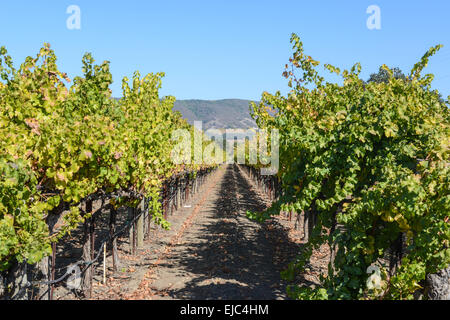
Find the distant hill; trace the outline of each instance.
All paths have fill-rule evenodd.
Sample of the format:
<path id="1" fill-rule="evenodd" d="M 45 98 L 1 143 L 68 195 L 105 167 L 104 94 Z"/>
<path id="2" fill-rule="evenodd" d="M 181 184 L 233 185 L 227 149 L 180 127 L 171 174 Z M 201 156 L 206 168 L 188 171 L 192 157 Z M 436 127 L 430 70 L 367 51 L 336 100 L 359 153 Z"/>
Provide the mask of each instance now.
<path id="1" fill-rule="evenodd" d="M 249 103 L 252 101 L 237 99 L 226 99 L 222 100 L 178 100 L 176 101 L 173 109 L 180 112 L 189 123 L 193 124 L 193 122 L 198 120 L 203 121 L 203 130 L 214 128 L 220 129 L 229 128 L 236 129 L 240 128 L 244 129 L 256 127 L 256 123 L 251 117 L 249 113 Z"/>

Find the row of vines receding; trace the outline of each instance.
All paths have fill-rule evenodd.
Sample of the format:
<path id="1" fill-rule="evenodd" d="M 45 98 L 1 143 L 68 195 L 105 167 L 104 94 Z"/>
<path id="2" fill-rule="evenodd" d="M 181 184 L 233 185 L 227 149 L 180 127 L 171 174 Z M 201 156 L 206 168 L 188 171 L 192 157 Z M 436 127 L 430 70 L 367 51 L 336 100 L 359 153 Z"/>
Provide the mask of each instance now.
<path id="1" fill-rule="evenodd" d="M 430 57 L 442 47 L 432 47 L 413 68 L 406 78 L 397 78 L 387 66 L 382 66 L 391 78 L 385 82 L 366 82 L 360 78 L 361 67 L 358 63 L 349 70 L 341 70 L 330 65 L 324 65 L 327 70 L 343 79 L 338 83 L 327 82 L 317 70 L 319 62 L 305 54 L 299 37 L 294 34 L 291 39 L 294 52 L 283 74 L 291 90 L 287 95 L 263 93 L 261 103 L 251 105 L 251 112 L 260 128 L 280 130 L 279 152 L 280 168 L 278 175 L 281 185 L 282 193 L 267 212 L 248 214 L 254 218 L 262 220 L 282 212 L 295 212 L 303 214 L 313 223 L 306 247 L 283 274 L 286 279 L 294 279 L 307 265 L 313 251 L 326 243 L 331 251 L 328 273 L 321 276 L 321 284 L 315 287 L 289 286 L 289 296 L 300 299 L 409 299 L 427 296 L 426 277 L 450 266 L 450 234 L 449 221 L 450 203 L 449 184 L 450 122 L 449 102 L 442 99 L 437 91 L 431 89 L 433 74 L 421 75 Z"/>
<path id="2" fill-rule="evenodd" d="M 92 210 L 82 209 L 84 203 L 90 203 L 98 197 L 108 198 L 109 205 L 117 209 L 122 206 L 135 207 L 146 199 L 153 221 L 165 227 L 169 225 L 162 214 L 161 193 L 165 182 L 186 172 L 195 177 L 197 171 L 210 167 L 202 164 L 176 165 L 171 158 L 171 152 L 176 143 L 171 135 L 174 130 L 184 129 L 192 133 L 200 134 L 182 118 L 180 113 L 172 110 L 175 98 L 169 97 L 160 98 L 158 93 L 164 73 L 150 74 L 143 77 L 136 71 L 131 80 L 124 78 L 122 82 L 123 98 L 117 99 L 112 98 L 110 64 L 106 61 L 97 65 L 89 53 L 84 56 L 82 62 L 83 75 L 72 80 L 57 68 L 55 52 L 46 44 L 36 57 L 29 57 L 17 68 L 3 46 L 0 51 L 0 272 L 8 271 L 14 264 L 25 262 L 33 265 L 52 253 L 52 244 L 91 218 Z M 57 227 L 49 224 L 56 215 Z"/>

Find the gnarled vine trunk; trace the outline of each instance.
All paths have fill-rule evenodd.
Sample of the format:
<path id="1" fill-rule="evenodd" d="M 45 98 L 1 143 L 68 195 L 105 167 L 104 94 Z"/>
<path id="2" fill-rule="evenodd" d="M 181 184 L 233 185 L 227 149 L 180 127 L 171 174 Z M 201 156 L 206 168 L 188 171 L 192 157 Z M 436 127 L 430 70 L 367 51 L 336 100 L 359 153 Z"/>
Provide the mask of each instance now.
<path id="1" fill-rule="evenodd" d="M 27 269 L 27 265 L 25 262 L 21 263 L 15 261 L 12 265 L 7 271 L 0 273 L 0 299 L 5 300 L 28 300 L 28 293 L 27 286 L 28 282 Z"/>
<path id="2" fill-rule="evenodd" d="M 433 300 L 450 300 L 450 267 L 449 267 L 435 274 L 428 274 L 426 278 L 426 284 L 425 291 L 428 299 Z"/>

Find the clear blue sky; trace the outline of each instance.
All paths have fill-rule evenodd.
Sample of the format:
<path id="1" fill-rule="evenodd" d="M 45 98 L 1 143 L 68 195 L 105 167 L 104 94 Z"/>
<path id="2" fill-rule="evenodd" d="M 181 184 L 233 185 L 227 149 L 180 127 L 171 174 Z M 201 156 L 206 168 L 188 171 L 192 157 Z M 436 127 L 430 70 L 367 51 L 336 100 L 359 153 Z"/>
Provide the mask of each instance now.
<path id="1" fill-rule="evenodd" d="M 123 76 L 131 76 L 135 69 L 143 73 L 163 71 L 167 74 L 163 81 L 162 95 L 173 95 L 179 99 L 215 99 L 228 98 L 259 99 L 262 92 L 287 91 L 286 81 L 280 76 L 291 52 L 289 40 L 291 32 L 299 34 L 303 41 L 307 52 L 322 63 L 329 63 L 342 68 L 348 68 L 356 62 L 361 62 L 365 79 L 382 64 L 399 67 L 406 73 L 431 45 L 441 44 L 446 45 L 432 60 L 426 71 L 437 75 L 433 86 L 447 97 L 450 93 L 450 0 L 412 1 L 400 0 L 282 1 L 244 0 L 173 1 L 131 0 L 123 1 L 37 0 L 2 1 L 0 16 L 0 45 L 5 45 L 18 65 L 27 55 L 35 55 L 44 42 L 49 42 L 59 58 L 60 69 L 72 77 L 81 74 L 81 57 L 86 52 L 92 52 L 97 61 L 110 60 L 114 81 L 112 88 L 114 96 L 121 96 L 121 80 Z M 67 7 L 74 4 L 81 8 L 81 30 L 66 29 Z M 381 30 L 368 30 L 366 8 L 374 4 L 381 8 Z"/>

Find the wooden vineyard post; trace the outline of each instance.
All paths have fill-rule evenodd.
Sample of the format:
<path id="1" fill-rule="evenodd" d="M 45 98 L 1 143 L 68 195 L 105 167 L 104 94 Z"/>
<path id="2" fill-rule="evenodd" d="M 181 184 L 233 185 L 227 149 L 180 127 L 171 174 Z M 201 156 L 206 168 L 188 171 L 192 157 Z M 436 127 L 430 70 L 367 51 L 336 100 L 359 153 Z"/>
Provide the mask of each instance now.
<path id="1" fill-rule="evenodd" d="M 52 245 L 52 249 L 51 268 L 51 275 L 50 280 L 53 281 L 55 280 L 55 276 L 56 258 L 56 242 L 53 242 Z M 50 286 L 50 299 L 48 300 L 53 300 L 54 292 L 54 284 L 53 284 L 51 285 Z"/>
<path id="2" fill-rule="evenodd" d="M 309 234 L 310 216 L 310 212 L 309 210 L 305 210 L 303 214 L 304 214 L 303 229 L 303 238 L 307 243 L 309 239 Z"/>
<path id="3" fill-rule="evenodd" d="M 92 260 L 93 253 L 91 252 L 92 248 L 93 239 L 92 238 L 93 233 L 92 230 L 92 217 L 85 221 L 84 226 L 84 230 L 83 259 L 85 263 L 86 263 Z M 91 265 L 85 264 L 86 269 L 84 273 L 83 282 L 83 291 L 85 295 L 88 299 L 91 298 L 92 288 L 92 279 L 93 271 Z M 90 200 L 85 203 L 85 213 L 92 213 L 92 201 Z"/>
<path id="4" fill-rule="evenodd" d="M 181 196 L 181 184 L 180 177 L 177 177 L 177 196 L 176 194 L 177 200 L 177 210 L 181 207 L 182 203 L 180 202 L 182 201 Z"/>
<path id="5" fill-rule="evenodd" d="M 177 210 L 182 206 L 181 199 L 181 195 L 182 183 L 181 185 L 182 180 L 178 177 L 177 176 L 177 180 L 176 189 L 177 187 L 176 194 L 176 200 Z"/>
<path id="6" fill-rule="evenodd" d="M 185 182 L 185 178 L 183 177 L 181 181 L 181 186 L 180 193 L 179 197 L 180 195 L 180 206 L 183 206 L 185 203 L 185 193 L 184 191 L 186 186 Z"/>
<path id="7" fill-rule="evenodd" d="M 144 204 L 143 207 L 144 213 L 143 211 L 144 221 L 144 228 L 143 226 L 144 232 L 144 239 L 145 239 L 148 232 L 149 232 L 148 227 L 149 224 L 148 223 L 149 216 L 148 209 L 147 198 L 144 197 L 143 200 Z"/>
<path id="8" fill-rule="evenodd" d="M 117 237 L 115 236 L 116 230 L 116 219 L 117 213 L 116 209 L 112 206 L 110 210 L 110 227 L 109 231 L 110 237 L 111 252 L 113 265 L 113 271 L 117 271 L 119 266 L 119 261 L 117 247 Z"/>
<path id="9" fill-rule="evenodd" d="M 167 195 L 168 199 L 168 209 L 170 217 L 172 214 L 173 216 L 173 199 L 172 195 L 173 195 L 174 188 L 172 180 L 171 180 L 169 184 L 168 193 Z"/>
<path id="10" fill-rule="evenodd" d="M 136 225 L 135 216 L 136 212 L 135 208 L 131 207 L 128 207 L 128 213 L 131 224 L 129 236 L 130 251 L 132 255 L 135 255 L 136 253 Z"/>
<path id="11" fill-rule="evenodd" d="M 42 281 L 47 281 L 50 279 L 49 274 L 49 268 L 50 260 L 48 256 L 42 259 L 37 265 L 37 269 L 39 270 L 39 274 L 43 276 Z M 50 286 L 39 286 L 37 289 L 37 299 L 40 300 L 48 300 L 50 297 Z"/>
<path id="12" fill-rule="evenodd" d="M 43 281 L 51 281 L 55 279 L 56 252 L 56 243 L 52 243 L 52 253 L 51 257 L 45 257 L 37 264 L 37 268 L 40 270 L 40 274 L 44 277 Z M 62 201 L 57 207 L 50 211 L 46 219 L 46 223 L 48 227 L 50 234 L 52 234 L 55 226 L 64 209 L 64 204 Z M 38 288 L 38 299 L 45 300 L 51 300 L 52 298 L 54 285 L 49 285 L 47 286 L 43 286 Z"/>
<path id="13" fill-rule="evenodd" d="M 152 224 L 152 214 L 150 212 L 150 200 L 147 200 L 147 225 L 147 238 L 150 238 L 150 233 L 152 229 L 151 230 Z"/>
<path id="14" fill-rule="evenodd" d="M 391 278 L 396 272 L 401 263 L 401 261 L 403 257 L 405 235 L 404 233 L 400 233 L 397 238 L 391 245 L 389 249 L 390 254 L 389 255 L 389 274 Z"/>
<path id="15" fill-rule="evenodd" d="M 313 204 L 311 209 L 305 211 L 304 222 L 304 239 L 309 242 L 309 239 L 316 224 L 317 216 L 317 212 L 316 212 L 314 204 Z"/>
<path id="16" fill-rule="evenodd" d="M 142 248 L 144 244 L 144 223 L 145 203 L 145 199 L 143 198 L 140 203 L 139 206 L 138 216 L 136 224 L 137 244 L 137 248 Z"/>
<path id="17" fill-rule="evenodd" d="M 190 186 L 190 182 L 189 177 L 187 177 L 186 182 L 186 187 L 185 198 L 185 202 L 187 202 L 189 198 Z"/>
<path id="18" fill-rule="evenodd" d="M 91 218 L 90 229 L 90 238 L 91 250 L 90 252 L 91 256 L 91 260 L 89 261 L 93 261 L 95 257 L 95 218 L 94 213 Z M 90 271 L 91 269 L 90 276 L 90 291 L 89 296 L 92 297 L 92 288 L 94 272 L 94 268 L 93 264 L 90 264 Z M 90 204 L 90 209 L 92 212 L 92 201 Z"/>
<path id="19" fill-rule="evenodd" d="M 271 176 L 268 180 L 268 185 L 269 193 L 268 195 L 271 202 L 273 200 L 273 196 L 272 192 L 273 188 L 272 183 L 272 178 Z"/>
<path id="20" fill-rule="evenodd" d="M 184 185 L 183 200 L 183 204 L 186 204 L 187 203 L 188 187 L 189 189 L 188 182 L 189 182 L 187 176 L 185 176 L 184 181 Z"/>
<path id="21" fill-rule="evenodd" d="M 295 223 L 295 229 L 298 230 L 301 222 L 301 214 L 300 214 L 296 212 L 295 211 L 296 216 Z"/>
<path id="22" fill-rule="evenodd" d="M 103 285 L 107 284 L 106 283 L 106 242 L 103 246 Z"/>
<path id="23" fill-rule="evenodd" d="M 271 185 L 271 193 L 270 198 L 273 203 L 275 200 L 275 178 L 276 177 L 272 176 L 270 181 Z"/>
<path id="24" fill-rule="evenodd" d="M 337 248 L 335 243 L 331 243 L 333 244 L 330 244 L 330 260 L 329 264 L 331 269 L 334 275 L 335 269 L 335 261 Z M 332 224 L 330 230 L 330 236 L 333 236 L 334 231 L 335 232 L 337 224 L 337 220 L 336 215 L 337 217 L 337 212 L 335 212 L 333 213 Z M 342 210 L 342 203 L 340 203 L 338 211 L 341 212 Z"/>
<path id="25" fill-rule="evenodd" d="M 168 186 L 165 182 L 163 189 L 163 195 L 162 199 L 163 207 L 163 213 L 164 219 L 167 219 L 168 211 Z"/>
<path id="26" fill-rule="evenodd" d="M 175 211 L 178 210 L 178 200 L 179 184 L 178 177 L 176 177 L 174 191 L 174 196 L 173 194 L 174 200 L 174 207 Z"/>

